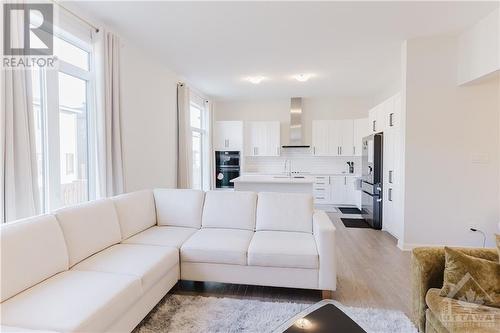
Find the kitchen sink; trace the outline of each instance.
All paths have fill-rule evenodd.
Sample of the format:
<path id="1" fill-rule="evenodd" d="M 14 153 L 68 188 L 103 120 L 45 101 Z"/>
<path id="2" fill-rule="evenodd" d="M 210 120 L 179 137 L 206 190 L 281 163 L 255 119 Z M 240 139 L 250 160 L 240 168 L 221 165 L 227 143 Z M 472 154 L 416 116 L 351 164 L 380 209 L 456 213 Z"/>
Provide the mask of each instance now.
<path id="1" fill-rule="evenodd" d="M 302 176 L 273 176 L 273 178 L 278 179 L 303 179 L 306 177 Z"/>

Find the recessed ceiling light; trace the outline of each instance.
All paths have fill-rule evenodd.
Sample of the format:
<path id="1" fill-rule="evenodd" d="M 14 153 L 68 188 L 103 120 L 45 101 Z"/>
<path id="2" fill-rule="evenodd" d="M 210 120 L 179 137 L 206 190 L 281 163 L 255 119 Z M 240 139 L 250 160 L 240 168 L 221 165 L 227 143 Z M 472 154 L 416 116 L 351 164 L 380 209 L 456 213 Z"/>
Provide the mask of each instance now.
<path id="1" fill-rule="evenodd" d="M 268 78 L 263 76 L 250 76 L 243 79 L 253 84 L 258 84 L 265 80 L 269 79 Z"/>
<path id="2" fill-rule="evenodd" d="M 298 81 L 301 82 L 305 82 L 309 80 L 311 78 L 315 76 L 314 74 L 310 73 L 302 73 L 304 74 L 299 74 L 293 75 L 293 78 Z"/>

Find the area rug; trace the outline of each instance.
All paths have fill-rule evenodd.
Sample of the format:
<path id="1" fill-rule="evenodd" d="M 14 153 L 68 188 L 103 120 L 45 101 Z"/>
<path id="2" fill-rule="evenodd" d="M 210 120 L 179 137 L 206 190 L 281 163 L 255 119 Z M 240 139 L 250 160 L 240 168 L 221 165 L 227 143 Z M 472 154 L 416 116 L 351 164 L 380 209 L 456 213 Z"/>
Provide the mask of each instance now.
<path id="1" fill-rule="evenodd" d="M 271 332 L 296 314 L 307 308 L 312 304 L 281 302 L 265 302 L 254 300 L 245 300 L 230 298 L 224 298 L 176 295 L 167 295 L 139 325 L 133 333 L 163 333 L 167 332 L 178 333 L 230 333 L 234 332 L 257 333 L 264 333 Z M 388 333 L 392 332 L 411 333 L 417 331 L 410 321 L 402 312 L 386 310 L 365 308 L 345 307 L 340 304 L 336 305 L 354 320 L 368 332 L 379 333 Z"/>

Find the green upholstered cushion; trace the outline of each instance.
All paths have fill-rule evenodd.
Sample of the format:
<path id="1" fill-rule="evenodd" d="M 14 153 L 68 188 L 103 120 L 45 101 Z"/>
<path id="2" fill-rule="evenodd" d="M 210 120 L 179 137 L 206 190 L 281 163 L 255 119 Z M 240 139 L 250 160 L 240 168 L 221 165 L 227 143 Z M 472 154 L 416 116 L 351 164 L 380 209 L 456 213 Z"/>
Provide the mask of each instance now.
<path id="1" fill-rule="evenodd" d="M 445 259 L 444 282 L 439 296 L 444 296 L 467 302 L 481 304 L 489 306 L 500 307 L 500 263 L 470 256 L 456 249 L 445 247 Z"/>

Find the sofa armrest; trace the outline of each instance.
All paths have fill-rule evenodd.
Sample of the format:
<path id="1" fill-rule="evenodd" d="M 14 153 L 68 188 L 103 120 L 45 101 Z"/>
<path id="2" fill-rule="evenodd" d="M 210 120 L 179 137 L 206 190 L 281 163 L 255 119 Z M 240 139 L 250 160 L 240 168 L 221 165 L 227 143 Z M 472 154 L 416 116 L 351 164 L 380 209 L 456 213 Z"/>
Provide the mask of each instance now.
<path id="1" fill-rule="evenodd" d="M 333 291 L 336 290 L 336 260 L 335 237 L 335 231 L 336 229 L 332 222 L 324 211 L 315 211 L 313 215 L 313 232 L 315 239 L 319 256 L 319 288 L 323 290 L 329 290 Z"/>
<path id="2" fill-rule="evenodd" d="M 445 257 L 444 248 L 440 247 L 422 247 L 413 249 L 411 259 L 412 312 L 412 320 L 417 326 L 420 332 L 425 332 L 425 312 L 427 308 L 425 300 L 426 295 L 429 289 L 434 288 L 442 288 L 443 284 L 443 277 L 445 265 Z M 495 249 L 484 249 L 463 248 L 459 249 L 466 254 L 476 257 L 494 261 L 498 261 L 498 255 Z"/>

